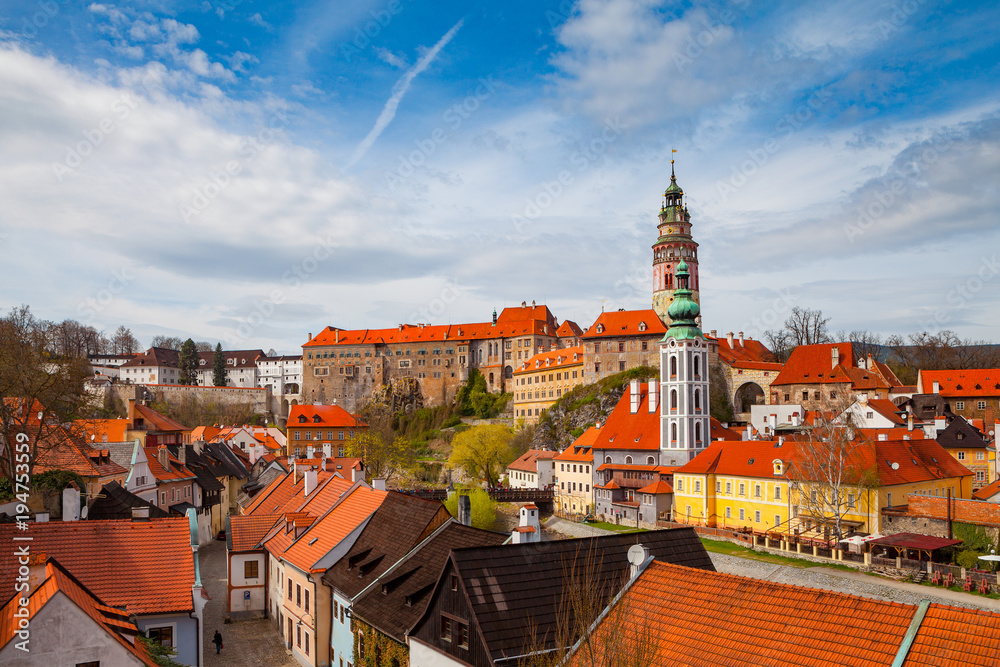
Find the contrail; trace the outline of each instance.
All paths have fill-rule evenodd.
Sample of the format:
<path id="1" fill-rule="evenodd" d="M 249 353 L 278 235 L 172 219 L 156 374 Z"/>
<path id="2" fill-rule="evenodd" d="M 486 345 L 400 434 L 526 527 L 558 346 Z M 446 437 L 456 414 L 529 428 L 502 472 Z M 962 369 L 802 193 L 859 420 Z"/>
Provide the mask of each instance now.
<path id="1" fill-rule="evenodd" d="M 464 23 L 462 18 L 425 54 L 395 83 L 391 96 L 385 104 L 383 109 L 369 133 L 358 145 L 346 167 L 350 168 L 361 160 L 376 140 L 393 119 L 400 103 L 415 77 L 425 70 L 433 61 L 439 53 L 451 40 Z"/>

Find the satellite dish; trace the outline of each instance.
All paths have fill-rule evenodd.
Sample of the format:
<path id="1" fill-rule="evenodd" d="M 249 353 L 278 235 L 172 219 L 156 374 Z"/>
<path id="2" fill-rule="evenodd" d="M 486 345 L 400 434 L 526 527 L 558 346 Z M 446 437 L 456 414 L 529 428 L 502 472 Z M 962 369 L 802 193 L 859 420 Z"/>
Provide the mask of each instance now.
<path id="1" fill-rule="evenodd" d="M 630 547 L 627 553 L 627 556 L 629 563 L 637 567 L 642 565 L 648 556 L 648 549 L 640 544 L 635 544 Z"/>
<path id="2" fill-rule="evenodd" d="M 88 515 L 88 508 L 89 507 L 85 506 L 81 508 L 81 513 L 80 518 L 84 520 L 86 520 Z"/>
<path id="3" fill-rule="evenodd" d="M 894 462 L 891 464 L 891 468 L 894 470 L 898 470 L 899 468 L 899 464 L 898 462 Z"/>

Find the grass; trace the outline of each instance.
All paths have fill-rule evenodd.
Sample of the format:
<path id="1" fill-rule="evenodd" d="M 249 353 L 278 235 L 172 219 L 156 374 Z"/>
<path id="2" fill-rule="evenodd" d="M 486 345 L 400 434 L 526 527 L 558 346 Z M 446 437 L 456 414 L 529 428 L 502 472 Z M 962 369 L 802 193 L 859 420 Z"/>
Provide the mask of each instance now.
<path id="1" fill-rule="evenodd" d="M 604 530 L 619 532 L 647 532 L 647 529 L 637 528 L 633 526 L 614 524 L 607 522 L 586 522 L 585 525 Z"/>
<path id="2" fill-rule="evenodd" d="M 945 588 L 950 591 L 959 592 L 975 595 L 980 597 L 984 597 L 992 599 L 1000 599 L 1000 593 L 996 592 L 991 592 L 984 595 L 978 592 L 974 585 L 972 591 L 965 591 L 962 585 L 958 584 L 948 587 L 937 585 L 927 579 L 920 584 L 924 586 L 929 586 L 936 589 Z"/>
<path id="3" fill-rule="evenodd" d="M 726 554 L 743 558 L 804 569 L 818 566 L 838 569 L 846 571 L 857 572 L 857 568 L 835 563 L 820 563 L 798 558 L 778 555 L 767 552 L 755 551 L 744 545 L 705 538 L 701 539 L 707 551 L 712 552 Z"/>

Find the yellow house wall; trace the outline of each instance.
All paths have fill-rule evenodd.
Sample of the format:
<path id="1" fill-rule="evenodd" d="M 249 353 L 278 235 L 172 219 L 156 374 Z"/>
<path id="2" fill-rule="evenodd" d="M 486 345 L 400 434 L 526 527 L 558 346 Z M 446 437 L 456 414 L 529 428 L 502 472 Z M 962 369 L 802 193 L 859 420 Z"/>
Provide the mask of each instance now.
<path id="1" fill-rule="evenodd" d="M 594 500 L 592 484 L 593 484 L 593 464 L 589 462 L 555 461 L 555 494 L 556 510 L 568 514 L 585 514 L 593 508 Z M 572 491 L 573 483 L 576 483 L 577 491 Z M 574 464 L 577 468 L 577 472 L 572 472 Z"/>
<path id="2" fill-rule="evenodd" d="M 542 410 L 546 409 L 562 396 L 573 388 L 583 383 L 583 362 L 576 362 L 537 368 L 514 373 L 513 382 L 513 397 L 512 401 L 515 419 L 522 419 L 527 423 L 536 423 Z M 539 397 L 535 398 L 535 391 L 539 392 Z M 548 379 L 551 374 L 553 380 Z"/>
<path id="3" fill-rule="evenodd" d="M 284 579 L 281 599 L 285 619 L 282 637 L 287 639 L 287 619 L 291 618 L 293 622 L 292 633 L 292 653 L 303 664 L 315 665 L 328 664 L 330 644 L 329 629 L 329 616 L 331 604 L 329 589 L 321 585 L 317 586 L 310 576 L 287 562 L 283 562 Z M 302 621 L 303 640 L 301 649 L 297 644 L 296 629 L 298 620 Z M 302 606 L 297 605 L 296 586 L 301 586 L 303 590 Z M 309 612 L 304 611 L 305 590 L 310 594 Z M 308 631 L 310 636 L 309 643 L 309 655 L 305 655 L 305 635 Z M 292 580 L 292 597 L 288 600 L 287 593 L 288 579 Z"/>

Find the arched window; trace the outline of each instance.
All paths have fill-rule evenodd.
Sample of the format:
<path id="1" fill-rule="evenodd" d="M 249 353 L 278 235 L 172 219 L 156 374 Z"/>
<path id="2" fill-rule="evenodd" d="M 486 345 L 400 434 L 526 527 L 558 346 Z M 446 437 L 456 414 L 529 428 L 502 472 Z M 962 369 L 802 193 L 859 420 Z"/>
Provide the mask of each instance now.
<path id="1" fill-rule="evenodd" d="M 677 375 L 677 359 L 676 355 L 671 355 L 670 360 L 670 376 L 673 377 Z"/>
<path id="2" fill-rule="evenodd" d="M 665 278 L 666 288 L 667 289 L 673 289 L 673 275 L 671 274 L 667 274 Z"/>
<path id="3" fill-rule="evenodd" d="M 612 463 L 612 460 L 610 456 L 606 456 L 605 459 L 605 463 L 609 464 Z"/>
<path id="4" fill-rule="evenodd" d="M 700 354 L 695 354 L 693 362 L 693 368 L 695 377 L 700 377 Z"/>
<path id="5" fill-rule="evenodd" d="M 696 421 L 695 428 L 695 441 L 700 444 L 702 440 L 701 427 L 701 423 Z"/>
<path id="6" fill-rule="evenodd" d="M 678 405 L 677 390 L 671 390 L 670 399 L 670 409 L 677 409 Z"/>
<path id="7" fill-rule="evenodd" d="M 694 408 L 697 412 L 701 410 L 700 389 L 696 389 L 694 393 Z"/>
<path id="8" fill-rule="evenodd" d="M 647 465 L 654 465 L 654 457 L 650 456 L 648 457 L 647 458 Z"/>
<path id="9" fill-rule="evenodd" d="M 625 464 L 627 465 L 631 465 L 633 461 L 631 456 L 626 456 L 625 460 Z"/>
<path id="10" fill-rule="evenodd" d="M 671 438 L 670 438 L 672 442 L 676 442 L 677 440 L 677 425 L 675 424 L 671 424 Z"/>

